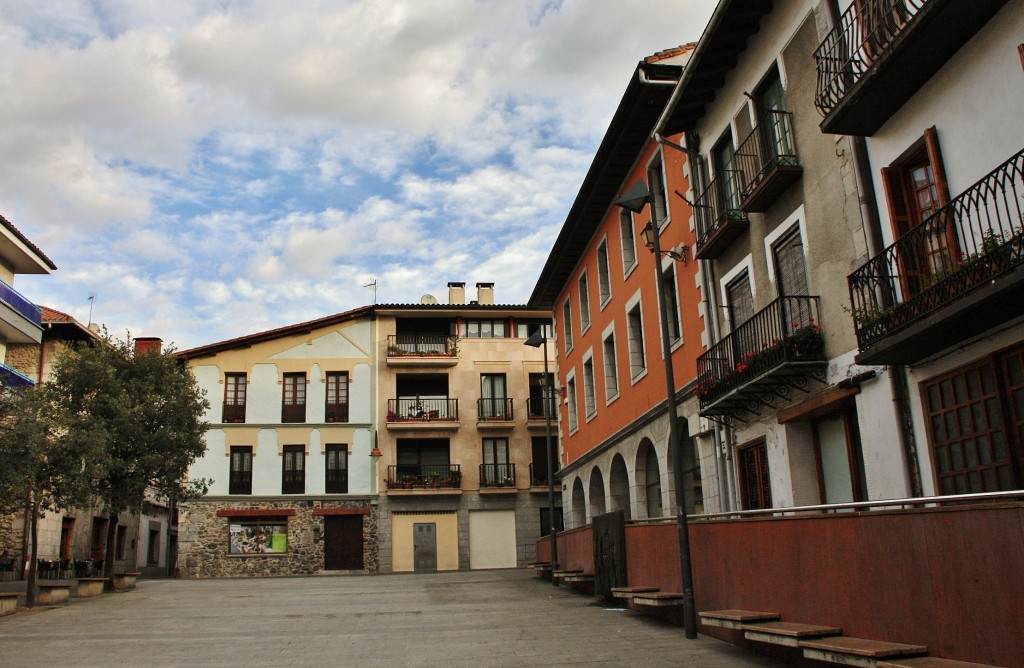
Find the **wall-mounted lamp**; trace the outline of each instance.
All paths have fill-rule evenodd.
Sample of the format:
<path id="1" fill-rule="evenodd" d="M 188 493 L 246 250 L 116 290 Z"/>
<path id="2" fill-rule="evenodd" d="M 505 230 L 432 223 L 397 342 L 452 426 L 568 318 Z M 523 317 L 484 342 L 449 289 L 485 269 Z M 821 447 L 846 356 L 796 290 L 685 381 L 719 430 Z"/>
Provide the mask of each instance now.
<path id="1" fill-rule="evenodd" d="M 660 254 L 666 255 L 676 261 L 682 261 L 684 265 L 688 265 L 689 255 L 689 247 L 685 244 L 681 244 L 675 248 L 666 250 L 659 250 Z M 641 236 L 644 244 L 650 252 L 654 252 L 654 231 L 652 223 L 648 223 L 641 232 Z"/>

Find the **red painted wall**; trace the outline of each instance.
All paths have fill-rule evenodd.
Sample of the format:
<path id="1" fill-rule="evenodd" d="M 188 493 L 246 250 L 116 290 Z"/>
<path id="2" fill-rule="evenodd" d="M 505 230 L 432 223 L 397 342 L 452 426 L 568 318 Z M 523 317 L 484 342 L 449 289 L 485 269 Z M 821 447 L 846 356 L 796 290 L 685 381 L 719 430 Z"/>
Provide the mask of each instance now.
<path id="1" fill-rule="evenodd" d="M 736 608 L 777 612 L 787 621 L 840 626 L 850 636 L 926 645 L 933 656 L 1011 667 L 1024 667 L 1024 503 L 925 509 L 691 523 L 690 530 L 697 610 Z M 672 524 L 626 526 L 628 579 L 631 586 L 658 586 L 663 591 L 680 591 L 676 525 Z M 592 562 L 591 546 L 580 539 L 590 532 L 559 535 L 559 556 L 562 563 Z M 733 642 L 737 637 L 733 631 L 702 626 L 701 631 Z"/>

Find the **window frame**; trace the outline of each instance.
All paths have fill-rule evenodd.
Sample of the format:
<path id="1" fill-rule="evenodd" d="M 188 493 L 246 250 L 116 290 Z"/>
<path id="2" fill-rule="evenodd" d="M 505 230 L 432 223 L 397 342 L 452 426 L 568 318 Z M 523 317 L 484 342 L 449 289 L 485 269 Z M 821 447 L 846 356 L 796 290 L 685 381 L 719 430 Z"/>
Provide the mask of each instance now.
<path id="1" fill-rule="evenodd" d="M 652 220 L 660 233 L 671 221 L 671 213 L 669 204 L 667 178 L 663 152 L 658 150 L 647 165 L 647 180 L 650 192 L 650 208 Z"/>
<path id="2" fill-rule="evenodd" d="M 224 377 L 224 383 L 225 387 L 222 410 L 222 423 L 228 424 L 233 423 L 244 423 L 246 416 L 247 392 L 247 372 L 225 372 Z"/>
<path id="3" fill-rule="evenodd" d="M 576 398 L 576 387 L 575 368 L 567 375 L 566 382 L 566 396 L 567 418 L 568 429 L 570 434 L 577 432 L 579 428 L 579 423 Z"/>
<path id="4" fill-rule="evenodd" d="M 347 444 L 329 443 L 325 445 L 324 458 L 325 480 L 325 493 L 332 494 L 347 494 L 349 490 L 348 467 L 349 452 Z M 344 466 L 332 466 L 332 455 L 337 455 L 333 459 L 336 461 L 341 460 Z"/>
<path id="5" fill-rule="evenodd" d="M 647 375 L 648 368 L 647 361 L 646 342 L 644 341 L 643 308 L 642 300 L 638 298 L 627 306 L 626 313 L 627 345 L 629 357 L 631 382 L 634 384 Z M 634 327 L 634 314 L 638 322 Z"/>
<path id="6" fill-rule="evenodd" d="M 306 423 L 307 389 L 308 380 L 306 372 L 287 372 L 282 375 L 282 400 L 281 423 Z"/>
<path id="7" fill-rule="evenodd" d="M 592 349 L 588 350 L 583 359 L 584 410 L 584 415 L 587 422 L 591 421 L 597 414 L 596 380 Z"/>
<path id="8" fill-rule="evenodd" d="M 567 355 L 573 348 L 572 316 L 571 295 L 564 300 L 562 309 L 563 313 L 563 349 Z"/>
<path id="9" fill-rule="evenodd" d="M 597 251 L 597 263 L 599 295 L 600 308 L 603 310 L 612 299 L 612 290 L 610 270 L 609 243 L 606 235 L 598 246 Z"/>
<path id="10" fill-rule="evenodd" d="M 254 447 L 250 446 L 230 446 L 229 453 L 229 495 L 252 495 Z M 248 468 L 236 469 L 236 454 L 240 456 L 243 462 L 248 463 Z"/>
<path id="11" fill-rule="evenodd" d="M 305 494 L 306 480 L 306 445 L 282 445 L 282 466 L 281 495 Z"/>
<path id="12" fill-rule="evenodd" d="M 577 280 L 577 284 L 579 297 L 579 304 L 581 327 L 581 334 L 587 332 L 591 325 L 590 297 L 589 292 L 589 281 L 588 270 L 584 269 Z"/>
<path id="13" fill-rule="evenodd" d="M 618 372 L 617 369 L 617 359 L 616 338 L 614 329 L 614 325 L 610 325 L 602 338 L 602 351 L 605 393 L 605 401 L 606 405 L 611 403 L 618 398 L 620 393 Z"/>
<path id="14" fill-rule="evenodd" d="M 329 423 L 349 423 L 349 373 L 345 371 L 327 371 L 325 378 L 326 382 L 325 395 L 325 421 Z M 330 401 L 333 397 L 340 400 L 343 393 L 343 400 Z"/>
<path id="15" fill-rule="evenodd" d="M 624 279 L 631 274 L 638 264 L 633 213 L 625 208 L 621 208 L 619 217 L 620 239 L 621 243 L 623 267 L 623 277 Z"/>

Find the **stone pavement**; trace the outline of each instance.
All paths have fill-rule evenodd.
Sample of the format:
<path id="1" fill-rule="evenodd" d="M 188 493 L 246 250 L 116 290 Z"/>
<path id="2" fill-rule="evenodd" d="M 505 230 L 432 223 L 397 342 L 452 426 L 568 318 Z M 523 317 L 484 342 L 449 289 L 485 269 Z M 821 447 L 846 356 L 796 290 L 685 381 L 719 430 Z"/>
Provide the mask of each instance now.
<path id="1" fill-rule="evenodd" d="M 201 580 L 140 580 L 135 591 L 74 600 L 63 606 L 20 611 L 0 619 L 0 664 L 6 668 L 85 666 L 340 666 L 396 668 L 510 666 L 776 667 L 787 665 L 707 637 L 686 641 L 682 629 L 634 612 L 609 609 L 567 588 L 555 588 L 526 569 L 401 575 Z"/>

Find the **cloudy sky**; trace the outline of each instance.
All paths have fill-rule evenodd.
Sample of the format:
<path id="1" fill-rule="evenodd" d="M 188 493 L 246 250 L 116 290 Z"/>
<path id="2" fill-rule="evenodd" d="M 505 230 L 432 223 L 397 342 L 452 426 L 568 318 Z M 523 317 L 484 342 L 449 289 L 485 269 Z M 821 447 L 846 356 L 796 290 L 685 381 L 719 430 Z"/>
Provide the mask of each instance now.
<path id="1" fill-rule="evenodd" d="M 60 268 L 50 276 L 17 276 L 16 287 L 30 299 L 89 321 L 105 323 L 116 335 L 159 336 L 183 349 L 372 304 L 375 292 L 363 286 L 376 279 L 378 303 L 416 302 L 427 292 L 446 300 L 448 281 L 494 282 L 499 303 L 525 303 L 636 63 L 646 55 L 698 39 L 714 7 L 714 0 L 174 0 L 5 0 L 0 5 L 0 211 L 46 253 Z"/>

